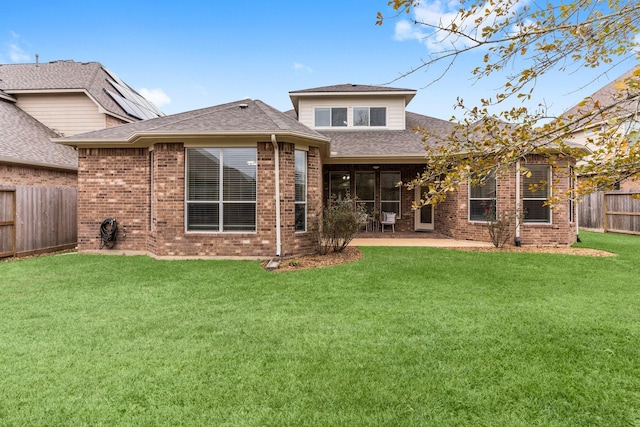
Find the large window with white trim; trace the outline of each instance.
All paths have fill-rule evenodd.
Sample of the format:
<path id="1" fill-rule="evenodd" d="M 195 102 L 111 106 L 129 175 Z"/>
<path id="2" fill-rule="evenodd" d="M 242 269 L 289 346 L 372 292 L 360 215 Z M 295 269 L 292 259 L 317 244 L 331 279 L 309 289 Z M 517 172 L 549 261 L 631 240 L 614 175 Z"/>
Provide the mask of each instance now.
<path id="1" fill-rule="evenodd" d="M 528 172 L 523 178 L 523 209 L 524 217 L 523 222 L 528 223 L 551 223 L 551 207 L 546 203 L 551 193 L 551 169 L 550 165 L 527 165 Z"/>
<path id="2" fill-rule="evenodd" d="M 347 126 L 347 108 L 341 107 L 335 107 L 333 108 L 315 108 L 315 120 L 314 122 L 316 127 L 343 127 Z"/>
<path id="3" fill-rule="evenodd" d="M 304 232 L 307 228 L 307 151 L 295 150 L 295 230 L 298 232 Z"/>
<path id="4" fill-rule="evenodd" d="M 256 232 L 257 190 L 257 148 L 187 148 L 186 153 L 186 193 L 185 219 L 187 231 L 226 232 Z"/>
<path id="5" fill-rule="evenodd" d="M 396 217 L 400 217 L 401 199 L 401 187 L 397 185 L 401 180 L 401 176 L 400 172 L 390 171 L 380 172 L 380 188 L 381 210 L 383 212 L 392 212 L 396 213 Z"/>
<path id="6" fill-rule="evenodd" d="M 377 127 L 386 126 L 386 107 L 353 107 L 353 126 L 366 126 Z"/>
<path id="7" fill-rule="evenodd" d="M 496 179 L 495 173 L 492 173 L 485 178 L 484 182 L 476 185 L 469 185 L 469 211 L 468 215 L 469 221 L 490 221 L 496 219 L 497 202 Z"/>

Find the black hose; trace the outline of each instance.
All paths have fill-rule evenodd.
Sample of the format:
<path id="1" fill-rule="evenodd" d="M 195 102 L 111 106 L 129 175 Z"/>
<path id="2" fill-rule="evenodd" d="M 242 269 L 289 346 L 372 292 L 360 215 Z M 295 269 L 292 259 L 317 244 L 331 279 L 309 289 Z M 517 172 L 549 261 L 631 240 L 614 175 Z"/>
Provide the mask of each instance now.
<path id="1" fill-rule="evenodd" d="M 115 245 L 117 237 L 117 224 L 116 219 L 112 218 L 107 218 L 102 221 L 100 229 L 101 243 L 100 250 L 104 247 L 111 249 Z"/>

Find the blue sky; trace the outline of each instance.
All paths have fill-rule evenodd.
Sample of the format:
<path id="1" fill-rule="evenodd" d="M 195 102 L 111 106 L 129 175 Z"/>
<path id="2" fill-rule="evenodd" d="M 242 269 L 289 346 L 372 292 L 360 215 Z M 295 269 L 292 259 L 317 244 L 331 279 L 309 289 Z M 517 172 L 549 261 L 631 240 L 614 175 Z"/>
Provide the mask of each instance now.
<path id="1" fill-rule="evenodd" d="M 259 99 L 283 111 L 291 108 L 288 91 L 342 83 L 385 84 L 410 69 L 429 54 L 429 49 L 415 29 L 399 20 L 389 20 L 381 27 L 375 25 L 377 11 L 390 15 L 386 0 L 331 0 L 313 1 L 289 0 L 205 1 L 145 0 L 104 2 L 91 0 L 4 0 L 2 6 L 3 18 L 0 22 L 0 63 L 35 62 L 35 54 L 44 62 L 63 59 L 100 62 L 137 90 L 149 95 L 164 112 L 170 114 L 247 98 Z M 470 102 L 492 94 L 500 80 L 495 79 L 473 83 L 468 72 L 481 60 L 482 52 L 467 56 L 442 79 L 427 86 L 438 73 L 437 69 L 417 73 L 393 83 L 393 87 L 418 89 L 418 95 L 407 108 L 411 111 L 444 119 L 451 118 L 457 95 Z M 606 83 L 603 79 L 577 92 L 572 90 L 588 83 L 597 74 L 581 70 L 577 73 L 549 75 L 538 84 L 537 94 L 558 114 Z M 438 2 L 424 2 L 432 5 L 428 11 L 431 15 L 446 14 Z M 614 78 L 633 66 L 629 63 L 608 76 Z"/>

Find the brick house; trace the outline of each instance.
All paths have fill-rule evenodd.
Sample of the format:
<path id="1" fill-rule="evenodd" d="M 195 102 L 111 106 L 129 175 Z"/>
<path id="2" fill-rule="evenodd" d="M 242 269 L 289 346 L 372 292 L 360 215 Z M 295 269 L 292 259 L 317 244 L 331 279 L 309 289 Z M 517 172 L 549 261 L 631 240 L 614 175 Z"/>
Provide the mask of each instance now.
<path id="1" fill-rule="evenodd" d="M 77 153 L 73 148 L 53 143 L 51 139 L 133 122 L 163 115 L 159 110 L 135 92 L 115 75 L 96 62 L 53 61 L 45 63 L 17 64 L 0 64 L 0 256 L 24 255 L 75 247 L 77 240 L 76 196 L 77 176 Z"/>
<path id="2" fill-rule="evenodd" d="M 525 165 L 532 173 L 531 183 L 548 178 L 554 186 L 537 192 L 528 191 L 528 181 L 513 170 L 481 187 L 462 188 L 437 207 L 412 211 L 411 204 L 421 193 L 396 186 L 396 182 L 410 180 L 424 168 L 424 145 L 414 126 L 448 133 L 453 125 L 446 121 L 405 111 L 416 90 L 347 84 L 289 92 L 294 109 L 283 113 L 260 101 L 249 99 L 55 140 L 79 149 L 78 199 L 78 247 L 81 252 L 97 251 L 100 246 L 99 226 L 104 217 L 115 217 L 123 230 L 115 249 L 124 253 L 145 253 L 160 257 L 266 257 L 304 254 L 313 251 L 316 243 L 311 228 L 324 201 L 331 195 L 341 198 L 348 191 L 376 217 L 381 211 L 397 213 L 396 230 L 412 232 L 433 231 L 458 239 L 490 240 L 483 222 L 487 202 L 504 210 L 515 209 L 518 190 L 525 217 L 518 233 L 522 244 L 568 245 L 576 241 L 573 206 L 568 202 L 551 209 L 543 204 L 549 192 L 569 189 L 571 160 L 552 168 L 543 156 L 530 156 Z"/>

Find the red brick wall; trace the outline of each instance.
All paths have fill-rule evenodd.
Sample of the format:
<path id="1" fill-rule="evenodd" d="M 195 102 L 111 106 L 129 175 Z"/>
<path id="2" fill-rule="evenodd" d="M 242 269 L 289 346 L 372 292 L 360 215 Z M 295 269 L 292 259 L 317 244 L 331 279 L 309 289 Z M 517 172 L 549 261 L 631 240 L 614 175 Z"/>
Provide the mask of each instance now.
<path id="1" fill-rule="evenodd" d="M 0 183 L 4 185 L 10 184 L 14 185 L 56 187 L 77 187 L 77 173 L 74 171 L 69 171 L 53 170 L 22 165 L 6 164 L 0 163 Z"/>
<path id="2" fill-rule="evenodd" d="M 144 251 L 148 234 L 149 214 L 149 153 L 147 149 L 137 148 L 79 148 L 78 193 L 78 249 L 82 251 L 100 249 L 100 225 L 105 218 L 116 218 L 119 230 L 116 248 L 121 250 Z"/>
<path id="3" fill-rule="evenodd" d="M 560 203 L 552 209 L 551 224 L 522 223 L 520 229 L 520 240 L 522 245 L 569 245 L 575 242 L 576 238 L 575 223 L 569 223 L 569 202 L 565 201 Z M 468 186 L 461 187 L 456 196 L 457 201 L 444 208 L 446 212 L 445 219 L 441 218 L 442 207 L 438 205 L 436 212 L 436 230 L 457 239 L 463 239 L 482 241 L 490 241 L 488 231 L 485 223 L 468 221 Z M 510 168 L 508 175 L 499 176 L 497 182 L 497 204 L 499 212 L 510 208 L 515 214 L 515 168 Z M 568 167 L 573 163 L 559 162 L 557 167 L 552 169 L 552 190 L 554 194 L 561 194 L 569 189 Z M 548 160 L 541 156 L 532 156 L 528 159 L 527 164 L 548 164 Z M 454 209 L 458 216 L 457 221 L 453 216 L 452 210 Z M 514 244 L 513 239 L 507 243 Z"/>
<path id="4" fill-rule="evenodd" d="M 257 146 L 258 171 L 257 214 L 257 231 L 253 233 L 202 233 L 186 232 L 184 219 L 185 155 L 183 143 L 156 144 L 152 154 L 146 149 L 81 149 L 79 153 L 79 250 L 94 250 L 100 247 L 99 230 L 101 221 L 107 217 L 116 217 L 120 230 L 115 250 L 148 252 L 160 256 L 232 256 L 268 258 L 276 255 L 276 229 L 274 151 L 271 142 L 259 142 Z M 294 144 L 280 143 L 281 203 L 283 256 L 314 252 L 313 233 L 295 233 L 294 210 Z M 309 205 L 318 200 L 320 157 L 317 148 L 311 148 L 308 155 Z M 153 197 L 149 196 L 153 182 Z M 122 236 L 126 226 L 126 237 Z"/>
<path id="5" fill-rule="evenodd" d="M 434 207 L 434 231 L 447 236 L 462 240 L 490 241 L 486 223 L 479 221 L 468 221 L 468 186 L 464 185 L 457 192 L 450 194 L 446 200 Z M 520 237 L 522 245 L 570 245 L 576 240 L 575 223 L 569 223 L 568 202 L 562 202 L 552 210 L 552 224 L 521 224 Z M 508 174 L 499 177 L 497 182 L 498 210 L 510 209 L 515 213 L 515 168 L 511 168 Z M 415 198 L 415 192 L 403 187 L 401 191 L 401 215 L 396 224 L 396 231 L 414 231 L 414 213 L 410 207 Z M 553 169 L 553 193 L 559 194 L 567 190 L 569 185 L 568 172 L 569 162 L 558 162 L 559 166 Z M 323 201 L 329 198 L 329 171 L 349 171 L 353 178 L 358 170 L 372 170 L 372 165 L 328 165 L 325 169 L 324 178 L 325 180 Z M 391 170 L 401 172 L 403 182 L 408 182 L 421 172 L 423 165 L 381 165 L 377 171 Z M 549 160 L 541 156 L 531 156 L 528 160 L 528 164 L 547 164 Z M 376 173 L 376 191 L 379 191 L 379 173 Z M 355 194 L 354 181 L 352 178 L 351 194 Z M 376 194 L 377 203 L 379 207 L 379 194 Z"/>

